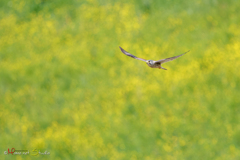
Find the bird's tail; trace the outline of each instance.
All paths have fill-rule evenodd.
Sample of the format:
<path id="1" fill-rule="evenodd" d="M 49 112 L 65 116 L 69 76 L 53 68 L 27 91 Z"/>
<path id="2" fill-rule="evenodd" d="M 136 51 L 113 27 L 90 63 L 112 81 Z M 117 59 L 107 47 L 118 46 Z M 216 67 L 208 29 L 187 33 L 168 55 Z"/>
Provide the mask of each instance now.
<path id="1" fill-rule="evenodd" d="M 161 65 L 161 69 L 167 70 L 165 67 L 164 69 Z"/>

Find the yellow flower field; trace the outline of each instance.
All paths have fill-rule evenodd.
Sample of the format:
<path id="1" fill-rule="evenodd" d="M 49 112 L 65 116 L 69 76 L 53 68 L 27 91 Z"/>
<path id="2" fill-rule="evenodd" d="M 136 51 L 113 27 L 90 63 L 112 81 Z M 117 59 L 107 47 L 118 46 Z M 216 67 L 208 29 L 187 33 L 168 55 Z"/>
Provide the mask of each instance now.
<path id="1" fill-rule="evenodd" d="M 17 0 L 8 1 L 4 0 L 0 2 L 0 138 L 0 159 L 50 159 L 90 159 L 133 160 L 138 159 L 151 160 L 200 159 L 234 160 L 240 159 L 240 30 L 240 16 L 239 12 L 240 1 L 232 0 L 227 1 L 219 0 L 212 1 L 202 0 L 185 1 L 169 0 L 114 1 L 88 0 L 77 1 Z M 144 62 L 135 60 L 126 56 L 120 51 L 119 46 L 131 53 L 141 58 L 157 60 L 178 55 L 190 50 L 187 54 L 171 62 L 162 64 L 168 71 L 149 68 Z M 26 155 L 21 151 L 16 150 L 26 150 Z"/>

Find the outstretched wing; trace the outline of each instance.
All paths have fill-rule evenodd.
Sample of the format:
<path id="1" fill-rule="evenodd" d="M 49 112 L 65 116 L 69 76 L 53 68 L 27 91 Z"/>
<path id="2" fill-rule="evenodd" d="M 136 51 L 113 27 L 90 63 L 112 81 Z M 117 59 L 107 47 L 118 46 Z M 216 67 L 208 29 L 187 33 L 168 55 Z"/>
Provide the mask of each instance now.
<path id="1" fill-rule="evenodd" d="M 123 49 L 119 46 L 120 50 L 126 55 L 133 58 L 138 60 L 145 61 L 146 63 L 147 60 L 140 58 L 137 57 L 129 53 Z"/>
<path id="2" fill-rule="evenodd" d="M 157 63 L 165 63 L 173 60 L 185 54 L 190 51 L 190 50 L 182 54 L 177 56 L 164 59 L 162 59 L 155 62 Z"/>

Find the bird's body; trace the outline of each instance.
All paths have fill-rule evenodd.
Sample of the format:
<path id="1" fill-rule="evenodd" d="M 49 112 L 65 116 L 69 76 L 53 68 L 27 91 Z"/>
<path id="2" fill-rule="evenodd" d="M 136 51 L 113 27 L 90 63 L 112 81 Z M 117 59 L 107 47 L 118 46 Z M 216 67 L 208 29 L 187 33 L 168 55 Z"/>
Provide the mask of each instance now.
<path id="1" fill-rule="evenodd" d="M 133 58 L 138 60 L 145 61 L 149 67 L 153 68 L 157 68 L 166 70 L 168 70 L 164 68 L 160 65 L 163 63 L 167 63 L 165 62 L 171 61 L 183 55 L 188 52 L 190 51 L 188 51 L 182 54 L 177 56 L 164 59 L 162 59 L 157 61 L 151 60 L 147 60 L 140 58 L 137 57 L 129 53 L 120 47 L 119 47 L 122 52 L 126 55 Z"/>
<path id="2" fill-rule="evenodd" d="M 159 64 L 157 63 L 155 62 L 157 61 L 149 60 L 148 59 L 147 65 L 152 68 L 159 68 Z"/>

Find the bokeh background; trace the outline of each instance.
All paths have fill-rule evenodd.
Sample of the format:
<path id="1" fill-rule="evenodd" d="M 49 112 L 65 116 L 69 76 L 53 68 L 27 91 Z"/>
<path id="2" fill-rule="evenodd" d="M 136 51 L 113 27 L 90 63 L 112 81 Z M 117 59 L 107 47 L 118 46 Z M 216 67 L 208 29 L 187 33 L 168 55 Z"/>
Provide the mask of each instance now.
<path id="1" fill-rule="evenodd" d="M 31 151 L 36 149 L 42 152 L 48 151 L 51 155 L 37 155 L 38 159 L 96 159 L 127 160 L 144 159 L 148 160 L 201 159 L 233 160 L 240 159 L 240 79 L 239 71 L 240 65 L 240 16 L 239 12 L 240 0 L 188 0 L 184 1 L 172 0 L 123 0 L 119 1 L 101 0 L 51 0 L 0 0 L 0 7 L 0 159 L 34 159 L 33 155 L 3 155 L 8 148 L 23 149 Z M 187 54 L 176 60 L 162 65 L 169 70 L 150 69 L 144 62 L 131 59 L 120 52 L 119 46 L 139 57 L 156 60 L 178 55 L 190 50 Z"/>

